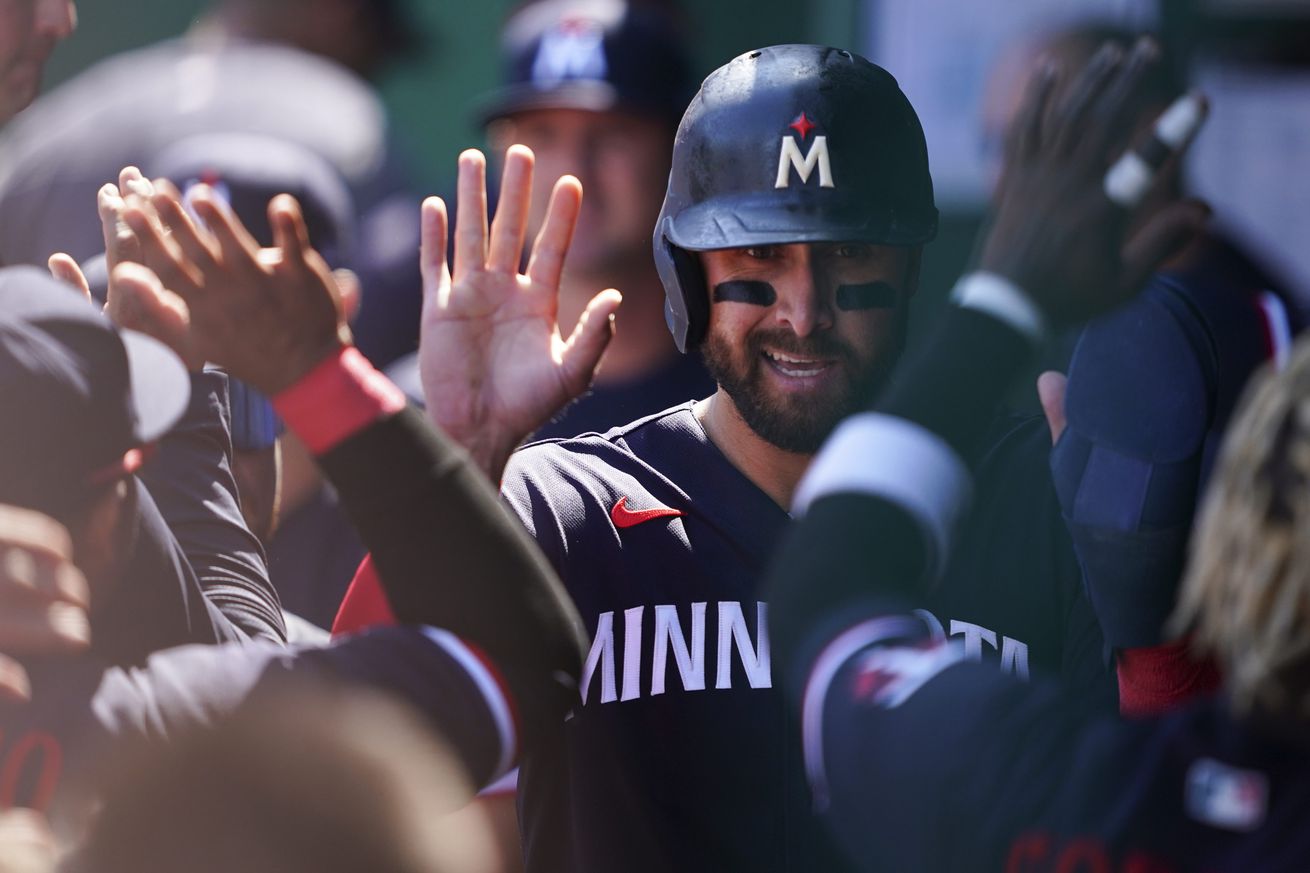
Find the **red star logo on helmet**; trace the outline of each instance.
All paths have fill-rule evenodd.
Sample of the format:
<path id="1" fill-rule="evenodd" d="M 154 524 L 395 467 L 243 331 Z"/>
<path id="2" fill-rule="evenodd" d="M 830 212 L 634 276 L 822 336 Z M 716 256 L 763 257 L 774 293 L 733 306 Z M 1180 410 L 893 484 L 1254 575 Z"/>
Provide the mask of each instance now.
<path id="1" fill-rule="evenodd" d="M 811 131 L 817 126 L 809 120 L 805 112 L 802 112 L 789 126 L 800 134 L 802 141 L 806 139 Z"/>

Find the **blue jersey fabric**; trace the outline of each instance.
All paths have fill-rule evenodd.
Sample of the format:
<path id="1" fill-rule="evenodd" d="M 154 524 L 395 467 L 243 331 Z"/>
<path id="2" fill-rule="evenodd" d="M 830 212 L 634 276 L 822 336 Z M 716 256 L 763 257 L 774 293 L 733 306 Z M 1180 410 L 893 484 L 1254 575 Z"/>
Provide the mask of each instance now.
<path id="1" fill-rule="evenodd" d="M 1303 738 L 1279 738 L 1250 723 L 1235 721 L 1220 701 L 1202 701 L 1158 719 L 1130 721 L 1088 711 L 1085 702 L 1046 682 L 1024 685 L 986 665 L 963 663 L 944 646 L 928 649 L 897 643 L 849 652 L 833 678 L 816 687 L 813 673 L 806 696 L 823 716 L 805 745 L 822 765 L 815 766 L 827 803 L 823 816 L 861 870 L 963 871 L 1177 873 L 1310 870 L 1310 840 L 1303 824 L 1310 805 L 1310 751 Z M 863 625 L 894 621 L 895 614 L 885 614 Z"/>
<path id="2" fill-rule="evenodd" d="M 813 816 L 795 729 L 773 684 L 764 605 L 757 593 L 765 567 L 791 518 L 713 446 L 688 403 L 603 434 L 534 444 L 517 453 L 506 471 L 502 492 L 566 582 L 593 642 L 582 676 L 582 699 L 553 738 L 524 761 L 519 785 L 529 871 L 827 871 L 843 869 Z M 1086 698 L 1103 704 L 1112 685 L 1046 472 L 1049 438 L 1041 421 L 998 421 L 980 482 L 972 533 L 943 585 L 929 603 L 938 631 L 1019 675 L 1044 669 L 1083 681 Z"/>

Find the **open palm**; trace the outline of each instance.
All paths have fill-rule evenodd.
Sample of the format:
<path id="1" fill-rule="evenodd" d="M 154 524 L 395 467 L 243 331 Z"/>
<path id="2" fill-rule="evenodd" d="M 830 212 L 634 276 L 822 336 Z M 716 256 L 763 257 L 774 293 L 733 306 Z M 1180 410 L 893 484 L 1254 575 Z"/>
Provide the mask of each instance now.
<path id="1" fill-rule="evenodd" d="M 445 205 L 436 197 L 423 204 L 423 247 L 421 259 L 425 287 L 419 365 L 428 413 L 433 422 L 466 447 L 492 479 L 497 479 L 510 453 L 527 436 L 588 387 L 612 333 L 611 317 L 622 299 L 616 290 L 606 290 L 592 299 L 570 338 L 560 336 L 557 320 L 560 275 L 580 209 L 582 187 L 574 177 L 563 177 L 555 186 L 544 224 L 533 246 L 526 273 L 519 272 L 530 202 L 533 156 L 528 148 L 514 145 L 507 153 L 500 203 L 488 233 L 484 157 L 477 151 L 467 151 L 460 157 L 453 274 L 446 256 L 447 222 Z"/>

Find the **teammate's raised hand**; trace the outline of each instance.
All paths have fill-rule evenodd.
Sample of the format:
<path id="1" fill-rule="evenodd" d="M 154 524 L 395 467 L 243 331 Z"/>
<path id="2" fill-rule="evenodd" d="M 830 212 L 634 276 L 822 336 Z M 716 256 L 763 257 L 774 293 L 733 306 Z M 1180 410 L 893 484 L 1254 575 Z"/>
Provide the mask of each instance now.
<path id="1" fill-rule="evenodd" d="M 134 166 L 128 166 L 121 171 L 117 184 L 109 183 L 103 186 L 97 194 L 97 209 L 101 223 L 107 261 L 106 266 L 110 275 L 120 263 L 143 261 L 139 241 L 124 219 L 127 197 L 132 196 L 148 199 L 154 195 L 156 187 Z"/>
<path id="2" fill-rule="evenodd" d="M 1023 289 L 1048 319 L 1060 325 L 1080 322 L 1131 298 L 1165 258 L 1195 234 L 1208 218 L 1209 209 L 1197 201 L 1181 200 L 1168 204 L 1134 227 L 1133 220 L 1143 194 L 1160 180 L 1160 162 L 1177 161 L 1204 118 L 1205 102 L 1201 95 L 1187 95 L 1166 113 L 1168 130 L 1162 143 L 1158 124 L 1150 142 L 1132 144 L 1135 151 L 1149 155 L 1155 166 L 1124 152 L 1135 132 L 1134 120 L 1143 100 L 1139 87 L 1142 77 L 1157 60 L 1158 48 L 1147 38 L 1126 51 L 1111 43 L 1103 47 L 1082 71 L 1070 71 L 1067 87 L 1059 88 L 1062 72 L 1050 65 L 1036 75 L 1008 137 L 1006 171 L 1001 182 L 978 265 L 981 270 L 1006 277 Z M 1129 180 L 1117 173 L 1129 164 Z"/>
<path id="3" fill-rule="evenodd" d="M 121 219 L 136 238 L 139 263 L 119 263 L 111 275 L 111 287 L 119 296 L 109 304 L 120 324 L 149 332 L 173 346 L 189 363 L 209 361 L 226 367 L 233 375 L 272 396 L 287 387 L 350 339 L 338 280 L 311 245 L 299 204 L 287 194 L 274 198 L 268 207 L 276 247 L 262 249 L 231 210 L 205 185 L 193 190 L 190 203 L 201 222 L 191 220 L 174 185 L 156 180 L 150 194 L 128 193 L 121 209 Z"/>
<path id="4" fill-rule="evenodd" d="M 90 643 L 90 627 L 88 615 L 89 591 L 85 578 L 72 562 L 72 542 L 62 526 L 48 517 L 26 509 L 0 505 L 0 700 L 26 699 L 30 692 L 27 676 L 15 657 L 31 655 L 71 654 L 84 650 Z"/>
<path id="5" fill-rule="evenodd" d="M 422 269 L 425 287 L 419 358 L 420 372 L 429 415 L 436 424 L 466 447 L 495 481 L 516 445 L 587 388 L 612 335 L 612 317 L 622 298 L 613 288 L 599 293 L 590 302 L 569 338 L 562 338 L 557 321 L 559 288 L 564 262 L 577 221 L 582 195 L 579 180 L 567 175 L 556 183 L 542 228 L 532 248 L 525 274 L 519 271 L 527 224 L 534 159 L 529 148 L 514 145 L 507 152 L 499 205 L 488 233 L 485 158 L 473 149 L 460 156 L 458 184 L 459 209 L 455 226 L 453 268 L 447 264 L 447 213 L 443 201 L 432 197 L 423 204 Z"/>

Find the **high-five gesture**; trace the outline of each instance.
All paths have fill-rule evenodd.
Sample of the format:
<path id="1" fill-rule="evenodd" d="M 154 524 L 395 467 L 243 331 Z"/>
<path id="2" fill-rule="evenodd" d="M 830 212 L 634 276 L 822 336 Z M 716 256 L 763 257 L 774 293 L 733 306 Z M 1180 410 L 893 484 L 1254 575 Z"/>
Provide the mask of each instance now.
<path id="1" fill-rule="evenodd" d="M 1185 95 L 1161 118 L 1147 139 L 1125 155 L 1135 130 L 1131 122 L 1141 107 L 1140 79 L 1158 59 L 1158 48 L 1147 38 L 1126 51 L 1111 43 L 1104 46 L 1081 72 L 1068 72 L 1067 87 L 1061 88 L 1059 71 L 1050 66 L 1037 74 L 1008 138 L 1006 168 L 979 261 L 981 270 L 1006 277 L 1022 288 L 1052 323 L 1075 324 L 1131 298 L 1163 260 L 1196 233 L 1208 218 L 1208 208 L 1194 200 L 1176 200 L 1133 224 L 1144 192 L 1158 186 L 1189 144 L 1205 115 L 1205 100 L 1199 95 Z M 1135 156 L 1140 150 L 1157 162 L 1153 167 Z M 1131 172 L 1126 180 L 1119 173 L 1126 161 Z"/>
<path id="2" fill-rule="evenodd" d="M 114 269 L 111 286 L 121 298 L 109 306 L 138 313 L 126 320 L 152 324 L 184 358 L 221 364 L 235 376 L 272 396 L 287 387 L 350 339 L 340 289 L 327 264 L 311 246 L 299 204 L 287 194 L 274 198 L 268 206 L 275 247 L 263 250 L 225 203 L 206 185 L 194 189 L 189 202 L 201 222 L 192 221 L 175 186 L 157 180 L 148 196 L 131 192 L 125 195 L 120 218 L 134 233 L 141 263 L 121 263 Z"/>
<path id="3" fill-rule="evenodd" d="M 534 157 L 528 148 L 514 145 L 507 151 L 500 201 L 488 234 L 485 158 L 473 149 L 460 156 L 453 268 L 447 265 L 447 213 L 443 201 L 432 197 L 423 204 L 422 270 L 425 284 L 419 363 L 428 413 L 434 422 L 464 446 L 496 482 L 509 456 L 521 441 L 588 388 L 612 332 L 612 317 L 622 299 L 612 288 L 594 296 L 567 341 L 561 336 L 557 322 L 560 279 L 580 208 L 582 192 L 578 179 L 566 175 L 556 183 L 543 226 L 532 248 L 525 274 L 519 272 L 529 210 Z"/>

